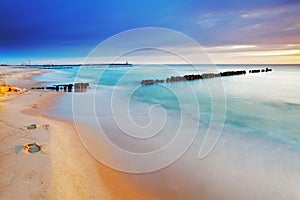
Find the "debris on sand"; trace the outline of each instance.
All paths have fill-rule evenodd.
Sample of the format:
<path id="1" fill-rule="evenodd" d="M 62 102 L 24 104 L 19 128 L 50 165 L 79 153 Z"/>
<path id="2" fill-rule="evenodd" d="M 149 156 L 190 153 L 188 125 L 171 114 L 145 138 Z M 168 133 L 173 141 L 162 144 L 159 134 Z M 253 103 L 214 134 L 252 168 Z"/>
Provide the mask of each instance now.
<path id="1" fill-rule="evenodd" d="M 22 89 L 12 86 L 13 85 L 0 84 L 0 95 L 2 95 L 2 96 L 9 92 L 20 92 L 21 90 Z"/>

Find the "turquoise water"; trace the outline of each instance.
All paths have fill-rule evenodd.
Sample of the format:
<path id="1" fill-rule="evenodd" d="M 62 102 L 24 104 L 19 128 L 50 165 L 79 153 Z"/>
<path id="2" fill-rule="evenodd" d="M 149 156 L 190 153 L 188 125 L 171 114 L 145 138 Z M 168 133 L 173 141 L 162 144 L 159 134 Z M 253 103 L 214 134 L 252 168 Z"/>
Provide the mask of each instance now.
<path id="1" fill-rule="evenodd" d="M 266 66 L 221 65 L 216 67 L 209 65 L 199 65 L 195 67 L 190 65 L 136 65 L 132 67 L 106 68 L 102 66 L 94 67 L 85 67 L 52 71 L 35 78 L 45 81 L 50 85 L 54 83 L 89 82 L 91 86 L 87 93 L 67 94 L 57 101 L 56 106 L 49 108 L 48 114 L 56 117 L 72 119 L 86 124 L 95 130 L 95 138 L 91 145 L 93 149 L 86 145 L 91 154 L 107 165 L 124 171 L 137 170 L 154 172 L 139 176 L 132 175 L 128 177 L 132 182 L 147 188 L 149 193 L 154 194 L 154 198 L 173 199 L 167 194 L 174 194 L 179 199 L 225 199 L 257 199 L 300 199 L 300 91 L 300 66 L 289 66 L 268 65 L 274 71 L 266 73 L 251 74 L 185 82 L 167 83 L 145 86 L 140 85 L 140 81 L 144 79 L 165 79 L 170 76 L 236 70 L 264 69 Z M 149 161 L 142 158 L 120 153 L 116 149 L 110 148 L 107 141 L 111 141 L 116 146 L 135 154 L 153 152 L 154 158 L 150 157 Z M 204 153 L 210 152 L 204 159 L 199 159 L 199 152 L 203 143 Z M 110 150 L 110 161 L 104 159 L 100 152 Z M 91 140 L 85 139 L 84 133 L 79 133 L 82 137 L 83 143 L 87 144 Z M 99 133 L 104 132 L 105 137 Z M 154 155 L 159 150 L 160 154 Z"/>
<path id="2" fill-rule="evenodd" d="M 300 116 L 300 83 L 299 79 L 300 75 L 300 66 L 271 66 L 274 72 L 255 74 L 248 74 L 244 76 L 221 77 L 226 97 L 226 113 L 225 128 L 229 128 L 234 129 L 242 134 L 252 134 L 261 135 L 275 139 L 299 149 L 300 143 L 300 123 L 298 123 Z M 185 90 L 187 86 L 192 88 L 196 94 L 202 121 L 209 123 L 211 115 L 211 98 L 205 81 L 201 80 L 187 83 L 183 82 L 168 84 L 164 84 L 139 87 L 140 81 L 144 79 L 164 79 L 172 75 L 181 75 L 198 73 L 193 67 L 184 65 L 157 66 L 143 66 L 116 68 L 110 68 L 106 69 L 102 66 L 96 67 L 88 67 L 80 70 L 80 77 L 77 76 L 79 68 L 57 70 L 41 75 L 35 79 L 46 81 L 49 85 L 57 83 L 71 83 L 78 79 L 87 82 L 92 83 L 92 91 L 99 86 L 107 86 L 106 88 L 113 87 L 118 87 L 125 92 L 131 92 L 132 88 L 138 87 L 131 96 L 131 104 L 138 102 L 144 102 L 150 104 L 158 104 L 164 107 L 167 111 L 180 112 L 180 105 L 176 96 L 185 96 Z M 211 66 L 199 66 L 199 73 L 203 73 L 219 71 L 265 68 L 265 66 L 229 66 L 220 66 L 216 69 Z M 196 105 L 191 104 L 191 99 L 187 97 L 180 100 L 186 105 L 186 112 L 192 112 Z M 101 78 L 97 77 L 103 72 Z M 178 94 L 173 94 L 175 89 Z M 134 108 L 130 110 L 134 113 Z M 60 100 L 64 102 L 67 100 Z M 71 115 L 65 117 L 71 117 Z"/>

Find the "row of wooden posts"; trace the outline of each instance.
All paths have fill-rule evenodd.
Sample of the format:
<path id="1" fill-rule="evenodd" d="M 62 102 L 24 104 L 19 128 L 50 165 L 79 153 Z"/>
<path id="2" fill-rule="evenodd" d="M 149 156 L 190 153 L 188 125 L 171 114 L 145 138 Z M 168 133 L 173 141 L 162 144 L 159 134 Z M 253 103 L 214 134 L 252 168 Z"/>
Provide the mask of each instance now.
<path id="1" fill-rule="evenodd" d="M 157 79 L 153 80 L 154 79 L 142 80 L 141 83 L 143 85 L 149 85 L 167 82 L 165 83 L 184 81 L 189 81 L 203 79 L 221 77 L 238 75 L 242 75 L 246 74 L 246 70 L 240 70 L 238 71 L 229 71 L 217 73 L 206 73 L 199 75 L 201 74 L 195 74 L 180 76 L 172 76 L 168 78 L 165 80 L 161 79 Z M 266 72 L 272 71 L 272 69 L 268 68 L 263 69 L 249 70 L 249 73 L 253 73 Z"/>
<path id="2" fill-rule="evenodd" d="M 89 83 L 75 83 L 73 84 L 62 84 L 46 87 L 33 87 L 30 89 L 38 89 L 45 90 L 43 89 L 50 90 L 60 91 L 67 92 L 73 92 L 73 86 L 74 88 L 74 92 L 86 92 L 87 88 L 89 87 Z"/>

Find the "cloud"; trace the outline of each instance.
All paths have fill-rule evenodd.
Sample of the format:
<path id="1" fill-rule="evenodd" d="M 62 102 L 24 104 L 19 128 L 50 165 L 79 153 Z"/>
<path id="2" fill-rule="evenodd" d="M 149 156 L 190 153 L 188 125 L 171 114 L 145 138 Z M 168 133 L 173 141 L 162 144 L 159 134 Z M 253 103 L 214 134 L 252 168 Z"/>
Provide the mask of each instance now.
<path id="1" fill-rule="evenodd" d="M 218 10 L 206 12 L 199 12 L 195 19 L 195 24 L 189 34 L 202 44 L 210 46 L 213 45 L 249 44 L 259 45 L 260 44 L 274 44 L 297 43 L 300 39 L 300 26 L 299 22 L 300 16 L 300 3 L 290 3 L 271 6 L 266 5 L 264 6 L 241 7 L 240 9 L 222 10 Z"/>
<path id="2" fill-rule="evenodd" d="M 288 44 L 266 45 L 235 45 L 215 46 L 207 47 L 206 49 L 211 57 L 213 58 L 216 63 L 255 63 L 264 64 L 281 63 L 300 64 L 300 43 L 296 44 Z"/>
<path id="3" fill-rule="evenodd" d="M 152 26 L 170 28 L 187 34 L 205 46 L 223 47 L 227 47 L 226 51 L 246 51 L 248 47 L 253 48 L 273 45 L 296 44 L 300 41 L 300 4 L 292 0 L 261 0 L 245 1 L 223 0 L 202 1 L 192 0 L 170 0 L 162 1 L 156 0 L 144 2 L 134 0 L 126 1 L 121 0 L 103 1 L 88 1 L 80 0 L 75 2 L 69 0 L 65 1 L 55 0 L 50 1 L 18 0 L 2 0 L 0 4 L 1 9 L 0 18 L 0 49 L 1 57 L 7 57 L 8 53 L 15 55 L 36 57 L 52 56 L 60 58 L 64 56 L 74 57 L 79 56 L 83 57 L 100 42 L 120 32 L 139 27 Z M 121 45 L 131 45 L 127 43 L 141 42 L 139 34 Z M 172 38 L 161 35 L 160 40 L 167 45 Z M 175 42 L 174 46 L 179 45 Z"/>
<path id="4" fill-rule="evenodd" d="M 266 9 L 261 9 L 249 11 L 245 12 L 240 15 L 241 18 L 249 18 L 247 19 L 255 18 L 259 18 L 266 19 L 264 18 L 274 17 L 286 13 L 289 9 L 285 7 L 284 8 L 280 7 L 279 8 L 273 9 L 268 8 Z"/>

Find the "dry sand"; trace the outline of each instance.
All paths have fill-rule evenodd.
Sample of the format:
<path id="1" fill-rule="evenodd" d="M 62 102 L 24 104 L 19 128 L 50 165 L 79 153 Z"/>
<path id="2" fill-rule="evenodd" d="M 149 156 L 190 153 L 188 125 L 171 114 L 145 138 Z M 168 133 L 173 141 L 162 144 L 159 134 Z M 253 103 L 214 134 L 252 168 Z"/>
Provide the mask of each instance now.
<path id="1" fill-rule="evenodd" d="M 79 139 L 74 126 L 71 122 L 61 121 L 47 117 L 43 113 L 44 108 L 50 104 L 52 99 L 63 93 L 36 91 L 23 89 L 20 93 L 9 94 L 1 100 L 4 107 L 0 112 L 0 199 L 115 199 L 115 198 L 102 180 L 98 163 L 86 150 L 81 143 Z M 42 84 L 30 80 L 30 77 L 43 72 L 42 70 L 35 70 L 14 69 L 7 67 L 0 67 L 1 78 L 7 82 L 21 88 L 28 88 Z M 41 145 L 41 151 L 34 153 L 27 152 L 23 147 L 24 144 L 32 143 L 34 142 Z M 29 130 L 27 126 L 31 124 L 36 124 L 37 128 Z"/>

